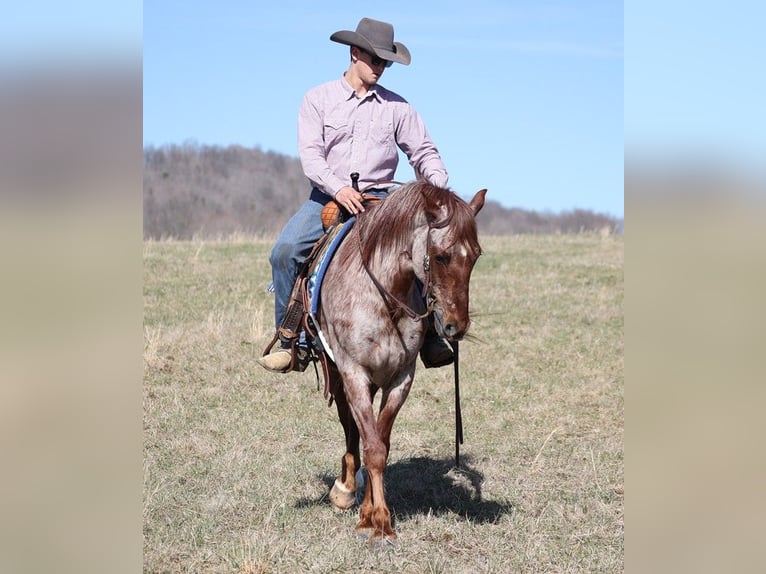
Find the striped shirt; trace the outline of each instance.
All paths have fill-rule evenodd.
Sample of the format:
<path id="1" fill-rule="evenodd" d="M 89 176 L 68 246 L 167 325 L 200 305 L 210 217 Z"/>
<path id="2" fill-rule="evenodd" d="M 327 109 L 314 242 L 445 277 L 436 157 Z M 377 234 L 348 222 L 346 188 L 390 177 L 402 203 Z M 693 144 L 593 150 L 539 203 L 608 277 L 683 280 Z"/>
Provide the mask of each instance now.
<path id="1" fill-rule="evenodd" d="M 350 173 L 360 173 L 360 188 L 370 184 L 394 179 L 398 161 L 397 147 L 404 152 L 415 172 L 434 185 L 446 188 L 448 175 L 437 148 L 432 141 L 420 116 L 410 104 L 400 96 L 379 85 L 374 86 L 360 99 L 344 77 L 318 86 L 306 93 L 300 106 L 298 121 L 298 145 L 303 171 L 313 185 L 332 197 L 343 187 L 351 185 Z"/>

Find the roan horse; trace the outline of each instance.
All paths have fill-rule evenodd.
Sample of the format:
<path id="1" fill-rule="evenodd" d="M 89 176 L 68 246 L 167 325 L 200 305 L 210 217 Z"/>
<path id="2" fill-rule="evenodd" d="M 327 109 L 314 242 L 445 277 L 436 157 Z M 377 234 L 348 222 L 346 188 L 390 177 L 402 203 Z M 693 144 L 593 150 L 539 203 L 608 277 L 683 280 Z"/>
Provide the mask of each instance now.
<path id="1" fill-rule="evenodd" d="M 356 531 L 372 540 L 391 540 L 396 538 L 384 493 L 383 475 L 390 447 L 390 435 L 394 421 L 411 388 L 419 352 L 431 314 L 438 333 L 450 341 L 462 340 L 469 326 L 469 278 L 480 253 L 475 216 L 483 206 L 486 190 L 480 190 L 468 204 L 452 192 L 423 182 L 412 182 L 395 189 L 385 201 L 360 214 L 326 270 L 322 288 L 321 305 L 317 319 L 334 357 L 329 376 L 330 387 L 345 434 L 346 451 L 342 458 L 341 472 L 330 492 L 330 500 L 339 509 L 349 509 L 356 503 L 356 473 L 360 468 L 359 436 L 364 444 L 364 463 L 368 476 Z M 378 390 L 382 391 L 378 415 L 374 415 L 373 400 Z"/>

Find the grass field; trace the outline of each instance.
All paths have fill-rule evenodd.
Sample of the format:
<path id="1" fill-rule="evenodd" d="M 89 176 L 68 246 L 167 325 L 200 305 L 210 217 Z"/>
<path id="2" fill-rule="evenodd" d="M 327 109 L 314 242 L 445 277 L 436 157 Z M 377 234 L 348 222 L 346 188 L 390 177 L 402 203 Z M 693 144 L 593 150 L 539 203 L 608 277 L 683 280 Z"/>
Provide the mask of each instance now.
<path id="1" fill-rule="evenodd" d="M 412 392 L 394 427 L 385 487 L 399 537 L 394 546 L 372 547 L 354 534 L 356 512 L 334 512 L 326 495 L 338 471 L 344 445 L 334 406 L 328 409 L 311 368 L 302 374 L 274 375 L 254 363 L 272 334 L 272 295 L 268 293 L 270 240 L 235 238 L 226 241 L 144 242 L 144 570 L 148 572 L 386 572 L 441 573 L 618 572 L 623 571 L 623 433 L 624 423 L 623 370 L 623 238 L 590 234 L 570 236 L 482 237 L 483 252 L 472 277 L 473 340 L 461 343 L 461 392 L 465 442 L 461 449 L 461 469 L 454 469 L 454 414 L 452 368 L 418 370 Z"/>

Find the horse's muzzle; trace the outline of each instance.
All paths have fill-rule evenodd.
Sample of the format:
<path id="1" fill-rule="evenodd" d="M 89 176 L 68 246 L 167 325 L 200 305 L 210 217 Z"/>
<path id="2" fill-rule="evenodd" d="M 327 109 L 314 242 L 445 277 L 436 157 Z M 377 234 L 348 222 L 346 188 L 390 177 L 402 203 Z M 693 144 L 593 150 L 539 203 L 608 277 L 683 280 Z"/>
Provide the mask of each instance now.
<path id="1" fill-rule="evenodd" d="M 457 341 L 462 340 L 466 333 L 467 327 L 467 322 L 460 323 L 452 318 L 445 318 L 442 310 L 437 308 L 433 310 L 434 326 L 438 335 L 450 341 Z"/>

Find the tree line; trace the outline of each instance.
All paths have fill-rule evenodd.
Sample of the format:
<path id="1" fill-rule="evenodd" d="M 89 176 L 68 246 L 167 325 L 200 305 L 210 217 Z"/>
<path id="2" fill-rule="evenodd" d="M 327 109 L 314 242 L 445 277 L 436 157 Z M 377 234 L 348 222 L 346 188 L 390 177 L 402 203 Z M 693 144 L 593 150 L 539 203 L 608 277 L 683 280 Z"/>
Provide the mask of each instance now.
<path id="1" fill-rule="evenodd" d="M 261 236 L 275 236 L 308 196 L 308 184 L 298 159 L 270 151 L 233 145 L 227 147 L 188 144 L 143 148 L 143 233 L 145 239 L 208 237 L 218 237 L 238 233 Z M 606 215 L 580 209 L 558 213 L 542 213 L 516 208 L 507 208 L 489 199 L 477 219 L 480 232 L 493 235 L 532 233 L 538 234 L 598 231 L 622 232 L 622 220 Z"/>

